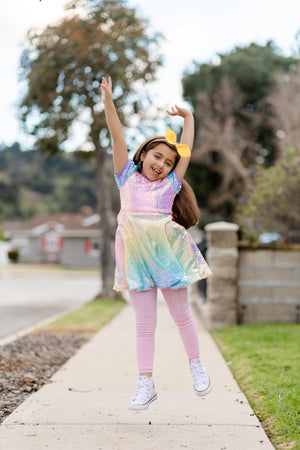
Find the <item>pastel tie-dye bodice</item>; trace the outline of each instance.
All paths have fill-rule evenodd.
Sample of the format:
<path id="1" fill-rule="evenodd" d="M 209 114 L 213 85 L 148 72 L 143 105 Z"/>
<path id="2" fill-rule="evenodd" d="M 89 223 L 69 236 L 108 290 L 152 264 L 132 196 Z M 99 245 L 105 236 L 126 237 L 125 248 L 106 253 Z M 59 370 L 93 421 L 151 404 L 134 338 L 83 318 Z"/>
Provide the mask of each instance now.
<path id="1" fill-rule="evenodd" d="M 175 172 L 171 172 L 168 176 L 161 180 L 153 181 L 150 180 L 137 171 L 137 167 L 130 159 L 128 161 L 120 173 L 115 177 L 120 190 L 121 206 L 121 210 L 126 211 L 135 211 L 151 213 L 172 214 L 172 206 L 175 196 L 180 190 L 181 184 Z"/>

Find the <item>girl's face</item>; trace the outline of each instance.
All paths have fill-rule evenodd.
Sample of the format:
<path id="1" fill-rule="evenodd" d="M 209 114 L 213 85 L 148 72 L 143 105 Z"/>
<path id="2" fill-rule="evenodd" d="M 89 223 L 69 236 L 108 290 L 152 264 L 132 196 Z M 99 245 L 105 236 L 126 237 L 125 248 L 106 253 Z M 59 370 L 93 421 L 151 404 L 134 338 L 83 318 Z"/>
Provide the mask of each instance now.
<path id="1" fill-rule="evenodd" d="M 141 161 L 143 161 L 143 167 L 141 173 L 150 180 L 154 181 L 165 178 L 172 170 L 175 163 L 176 157 L 176 152 L 163 143 L 159 143 L 158 145 L 148 151 L 141 154 Z"/>

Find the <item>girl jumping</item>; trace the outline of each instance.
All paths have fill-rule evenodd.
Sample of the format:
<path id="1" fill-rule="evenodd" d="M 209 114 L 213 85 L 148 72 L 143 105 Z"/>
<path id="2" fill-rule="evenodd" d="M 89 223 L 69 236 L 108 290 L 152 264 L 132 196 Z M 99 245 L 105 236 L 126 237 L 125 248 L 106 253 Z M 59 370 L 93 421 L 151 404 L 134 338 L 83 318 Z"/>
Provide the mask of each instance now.
<path id="1" fill-rule="evenodd" d="M 129 290 L 130 299 L 135 313 L 136 325 L 136 350 L 139 375 L 137 390 L 129 406 L 131 410 L 142 410 L 148 408 L 149 404 L 158 397 L 152 379 L 155 331 L 157 318 L 157 289 L 160 289 L 167 304 L 169 311 L 177 326 L 187 354 L 195 392 L 201 396 L 205 395 L 211 390 L 211 382 L 199 356 L 199 346 L 196 325 L 188 301 L 187 286 L 210 275 L 211 271 L 186 229 L 196 224 L 199 219 L 199 212 L 193 192 L 189 186 L 183 179 L 189 163 L 194 136 L 194 120 L 191 112 L 177 105 L 167 112 L 170 116 L 180 116 L 185 120 L 180 144 L 176 144 L 176 134 L 168 129 L 165 136 L 152 137 L 143 143 L 134 155 L 133 160 L 129 159 L 121 124 L 114 105 L 112 95 L 112 83 L 110 78 L 102 78 L 101 89 L 107 123 L 113 142 L 113 157 L 116 182 L 120 190 L 121 204 L 115 243 L 116 259 L 115 291 Z"/>

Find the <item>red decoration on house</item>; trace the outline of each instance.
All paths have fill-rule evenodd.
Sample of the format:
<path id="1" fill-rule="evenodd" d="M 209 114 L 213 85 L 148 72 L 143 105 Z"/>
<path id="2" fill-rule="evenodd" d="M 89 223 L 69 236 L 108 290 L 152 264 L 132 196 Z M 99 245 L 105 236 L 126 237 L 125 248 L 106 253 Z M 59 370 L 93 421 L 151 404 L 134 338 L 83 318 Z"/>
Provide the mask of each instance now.
<path id="1" fill-rule="evenodd" d="M 44 234 L 41 238 L 41 247 L 44 251 L 47 247 L 47 238 Z"/>
<path id="2" fill-rule="evenodd" d="M 92 243 L 90 238 L 86 238 L 88 239 L 85 239 L 85 253 L 88 254 L 89 254 L 92 248 Z"/>

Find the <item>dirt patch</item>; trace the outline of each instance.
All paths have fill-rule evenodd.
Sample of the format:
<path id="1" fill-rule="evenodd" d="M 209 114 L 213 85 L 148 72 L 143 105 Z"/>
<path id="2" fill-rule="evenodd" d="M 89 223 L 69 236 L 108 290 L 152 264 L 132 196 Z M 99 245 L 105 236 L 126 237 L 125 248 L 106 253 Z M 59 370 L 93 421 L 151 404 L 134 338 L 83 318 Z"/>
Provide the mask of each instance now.
<path id="1" fill-rule="evenodd" d="M 89 340 L 92 335 L 91 330 L 76 330 L 60 329 L 50 329 L 36 332 L 22 337 L 12 342 L 0 347 L 0 423 L 18 406 L 30 395 L 41 388 L 45 384 L 50 382 L 53 375 L 83 344 Z"/>

